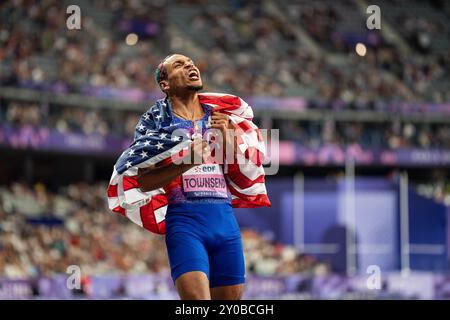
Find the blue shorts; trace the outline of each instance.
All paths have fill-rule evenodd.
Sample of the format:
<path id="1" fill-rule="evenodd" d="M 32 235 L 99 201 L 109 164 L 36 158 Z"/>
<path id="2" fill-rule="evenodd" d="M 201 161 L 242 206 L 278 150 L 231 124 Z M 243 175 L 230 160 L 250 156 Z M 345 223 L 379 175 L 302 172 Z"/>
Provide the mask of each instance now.
<path id="1" fill-rule="evenodd" d="M 209 203 L 182 203 L 180 204 L 169 204 L 166 216 L 166 243 L 173 281 L 186 272 L 195 271 L 201 271 L 206 274 L 210 282 L 210 287 L 225 286 L 240 284 L 245 282 L 245 267 L 242 243 L 239 227 L 230 204 L 226 203 L 213 204 Z"/>

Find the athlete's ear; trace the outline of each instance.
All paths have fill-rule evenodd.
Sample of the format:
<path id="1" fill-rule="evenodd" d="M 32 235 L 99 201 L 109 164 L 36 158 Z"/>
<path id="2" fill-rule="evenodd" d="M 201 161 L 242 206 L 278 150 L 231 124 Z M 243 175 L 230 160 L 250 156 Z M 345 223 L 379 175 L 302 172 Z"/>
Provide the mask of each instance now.
<path id="1" fill-rule="evenodd" d="M 159 83 L 160 89 L 164 92 L 166 92 L 169 88 L 169 84 L 167 80 L 161 80 Z"/>

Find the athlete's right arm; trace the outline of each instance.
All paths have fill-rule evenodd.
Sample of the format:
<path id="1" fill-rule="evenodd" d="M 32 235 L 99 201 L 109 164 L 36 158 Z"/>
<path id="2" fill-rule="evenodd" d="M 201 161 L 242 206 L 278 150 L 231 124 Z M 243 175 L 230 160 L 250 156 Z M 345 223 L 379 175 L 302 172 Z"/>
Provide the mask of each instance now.
<path id="1" fill-rule="evenodd" d="M 186 163 L 176 164 L 172 163 L 164 166 L 158 167 L 139 169 L 137 181 L 140 189 L 145 192 L 151 191 L 159 188 L 163 187 L 185 172 L 198 164 L 194 163 L 194 159 L 202 159 L 205 157 L 204 152 L 204 148 L 208 145 L 204 140 L 200 143 L 196 143 L 192 142 L 190 151 L 191 162 L 187 164 Z"/>

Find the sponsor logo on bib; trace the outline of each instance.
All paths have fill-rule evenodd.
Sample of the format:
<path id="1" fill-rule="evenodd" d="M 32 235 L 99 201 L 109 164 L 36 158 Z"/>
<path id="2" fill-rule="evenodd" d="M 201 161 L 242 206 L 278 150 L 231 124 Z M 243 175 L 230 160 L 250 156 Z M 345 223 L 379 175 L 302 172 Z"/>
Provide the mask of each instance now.
<path id="1" fill-rule="evenodd" d="M 219 165 L 217 164 L 204 164 L 195 167 L 185 172 L 182 177 L 183 190 L 188 198 L 206 197 L 227 198 L 227 188 L 224 176 Z"/>

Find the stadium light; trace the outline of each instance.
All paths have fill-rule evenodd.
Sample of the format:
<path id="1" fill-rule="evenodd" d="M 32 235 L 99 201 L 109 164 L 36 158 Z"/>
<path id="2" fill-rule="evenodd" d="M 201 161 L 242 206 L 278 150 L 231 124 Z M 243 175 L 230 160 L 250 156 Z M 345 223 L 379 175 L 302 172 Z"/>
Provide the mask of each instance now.
<path id="1" fill-rule="evenodd" d="M 125 40 L 126 44 L 130 46 L 133 46 L 137 44 L 138 40 L 138 35 L 134 33 L 129 33 L 131 34 L 128 34 Z"/>
<path id="2" fill-rule="evenodd" d="M 365 55 L 367 51 L 366 46 L 362 43 L 357 43 L 355 49 L 356 53 L 360 56 L 365 56 Z"/>

